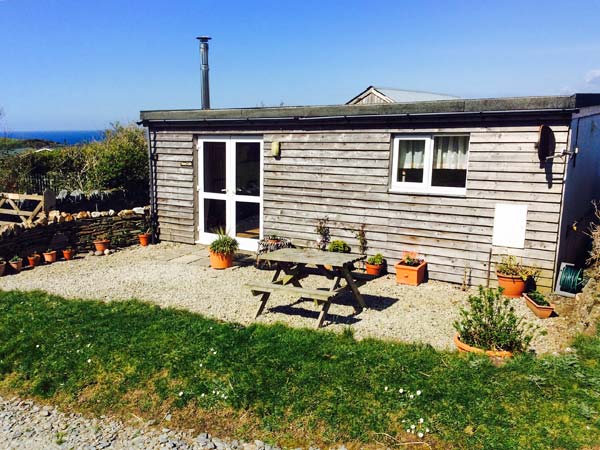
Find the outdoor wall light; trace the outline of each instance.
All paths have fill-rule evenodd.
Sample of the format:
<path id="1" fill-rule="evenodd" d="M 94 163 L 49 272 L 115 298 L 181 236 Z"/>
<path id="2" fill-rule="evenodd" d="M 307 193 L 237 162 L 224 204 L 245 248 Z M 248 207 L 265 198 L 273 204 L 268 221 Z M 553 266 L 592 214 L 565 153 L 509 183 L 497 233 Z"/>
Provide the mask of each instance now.
<path id="1" fill-rule="evenodd" d="M 278 141 L 273 141 L 271 144 L 271 153 L 273 157 L 278 158 L 280 157 L 281 148 L 280 147 L 280 142 Z"/>

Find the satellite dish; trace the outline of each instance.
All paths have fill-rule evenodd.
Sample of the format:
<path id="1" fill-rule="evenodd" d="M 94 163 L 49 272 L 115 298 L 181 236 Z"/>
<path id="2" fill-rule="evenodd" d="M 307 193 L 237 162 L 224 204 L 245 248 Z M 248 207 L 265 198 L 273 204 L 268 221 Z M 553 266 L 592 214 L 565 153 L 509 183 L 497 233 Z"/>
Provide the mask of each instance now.
<path id="1" fill-rule="evenodd" d="M 541 125 L 539 129 L 537 145 L 538 155 L 540 162 L 545 162 L 548 157 L 552 157 L 554 155 L 556 144 L 554 133 L 550 127 L 546 125 Z"/>

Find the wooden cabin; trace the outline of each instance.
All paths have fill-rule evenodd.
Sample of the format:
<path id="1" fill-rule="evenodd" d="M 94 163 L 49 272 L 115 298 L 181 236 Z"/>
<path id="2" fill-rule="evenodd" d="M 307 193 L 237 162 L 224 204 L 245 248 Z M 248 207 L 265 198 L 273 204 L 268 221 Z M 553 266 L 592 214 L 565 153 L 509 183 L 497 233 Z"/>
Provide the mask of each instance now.
<path id="1" fill-rule="evenodd" d="M 286 236 L 299 246 L 315 246 L 317 220 L 328 217 L 333 239 L 345 239 L 355 251 L 359 247 L 354 233 L 364 222 L 370 255 L 380 252 L 387 258 L 391 270 L 404 251 L 416 251 L 428 261 L 429 279 L 476 285 L 495 280 L 493 263 L 502 255 L 510 253 L 543 270 L 538 285 L 549 290 L 555 282 L 557 268 L 562 261 L 580 262 L 585 256 L 585 241 L 575 235 L 573 224 L 590 212 L 592 200 L 600 198 L 600 93 L 565 96 L 423 101 L 418 102 L 301 107 L 141 111 L 141 122 L 148 128 L 152 173 L 152 205 L 162 241 L 209 244 L 220 227 L 239 240 L 243 249 L 256 250 L 257 240 L 266 235 Z"/>

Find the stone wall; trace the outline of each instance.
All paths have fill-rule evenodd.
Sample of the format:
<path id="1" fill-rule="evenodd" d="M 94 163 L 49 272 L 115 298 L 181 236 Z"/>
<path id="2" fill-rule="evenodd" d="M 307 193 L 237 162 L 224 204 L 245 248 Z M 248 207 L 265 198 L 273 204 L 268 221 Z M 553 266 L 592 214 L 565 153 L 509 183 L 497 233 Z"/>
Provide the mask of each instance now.
<path id="1" fill-rule="evenodd" d="M 149 229 L 149 216 L 147 208 L 135 208 L 135 210 L 124 210 L 117 214 L 113 211 L 92 214 L 85 212 L 73 215 L 52 211 L 48 218 L 44 217 L 31 224 L 22 224 L 5 226 L 0 231 L 0 256 L 6 260 L 18 255 L 24 258 L 35 252 L 42 252 L 48 249 L 60 250 L 70 246 L 78 252 L 86 252 L 94 248 L 93 241 L 97 239 L 109 239 L 111 248 L 120 248 L 140 243 L 137 235 Z"/>

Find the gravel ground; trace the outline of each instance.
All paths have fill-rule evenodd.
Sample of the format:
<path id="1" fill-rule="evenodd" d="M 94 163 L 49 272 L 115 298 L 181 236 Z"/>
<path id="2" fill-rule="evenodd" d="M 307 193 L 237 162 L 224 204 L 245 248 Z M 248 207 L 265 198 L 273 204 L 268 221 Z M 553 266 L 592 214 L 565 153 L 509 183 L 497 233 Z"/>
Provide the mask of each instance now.
<path id="1" fill-rule="evenodd" d="M 253 323 L 258 301 L 243 285 L 248 282 L 269 281 L 273 273 L 248 266 L 216 271 L 208 267 L 206 250 L 202 247 L 164 243 L 150 247 L 132 247 L 107 256 L 84 256 L 68 262 L 60 262 L 0 278 L 0 289 L 43 290 L 69 298 L 91 298 L 109 300 L 136 298 L 161 305 L 187 309 L 217 319 L 245 324 Z M 467 293 L 452 284 L 430 281 L 418 287 L 396 285 L 392 274 L 369 282 L 360 288 L 370 308 L 355 316 L 347 295 L 331 306 L 324 330 L 340 331 L 350 325 L 359 339 L 369 337 L 398 341 L 426 343 L 438 349 L 453 349 L 453 321 L 458 318 L 459 307 L 466 304 Z M 262 323 L 282 322 L 295 327 L 315 327 L 319 309 L 311 300 L 299 302 L 295 298 L 277 293 L 271 296 L 265 313 L 256 320 Z M 566 317 L 538 320 L 521 299 L 513 302 L 518 313 L 548 332 L 536 339 L 532 345 L 538 353 L 557 352 L 568 346 L 571 328 Z M 309 277 L 305 281 L 304 286 L 314 286 L 329 281 L 322 277 Z"/>
<path id="2" fill-rule="evenodd" d="M 102 416 L 98 419 L 85 417 L 78 414 L 65 414 L 50 406 L 45 406 L 15 397 L 8 399 L 0 398 L 0 449 L 45 450 L 65 450 L 69 449 L 88 450 L 98 450 L 106 448 L 115 450 L 136 449 L 152 450 L 157 449 L 175 449 L 186 450 L 197 449 L 220 450 L 279 450 L 279 448 L 257 441 L 250 443 L 237 440 L 219 439 L 207 433 L 195 433 L 194 430 L 176 431 L 164 426 L 166 422 L 159 424 L 139 420 L 134 426 Z M 343 446 L 337 450 L 346 450 Z"/>

